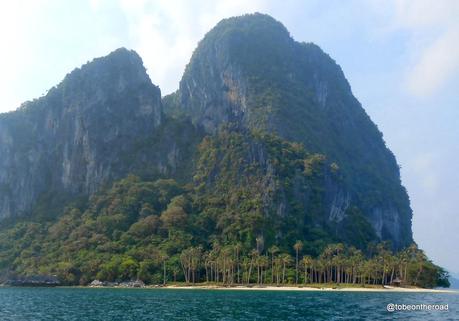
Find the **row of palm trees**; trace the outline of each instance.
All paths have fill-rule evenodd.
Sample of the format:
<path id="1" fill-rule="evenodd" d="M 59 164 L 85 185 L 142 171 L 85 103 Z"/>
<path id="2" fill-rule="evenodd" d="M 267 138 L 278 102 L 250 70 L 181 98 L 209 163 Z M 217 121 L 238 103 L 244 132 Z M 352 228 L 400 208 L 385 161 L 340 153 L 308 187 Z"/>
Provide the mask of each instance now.
<path id="1" fill-rule="evenodd" d="M 194 283 L 203 281 L 228 285 L 237 284 L 274 284 L 278 285 L 293 284 L 324 283 L 371 284 L 391 284 L 396 280 L 403 283 L 416 285 L 427 258 L 421 250 L 414 244 L 394 255 L 385 243 L 378 244 L 365 255 L 362 251 L 352 247 L 348 247 L 341 243 L 328 245 L 318 257 L 314 258 L 308 255 L 303 255 L 303 242 L 297 241 L 292 247 L 293 256 L 288 253 L 283 252 L 275 245 L 264 251 L 263 239 L 258 238 L 256 248 L 244 254 L 242 244 L 222 246 L 216 242 L 209 251 L 204 251 L 202 247 L 190 247 L 180 253 L 180 263 L 185 282 Z M 409 275 L 408 266 L 417 273 Z M 166 272 L 164 272 L 165 278 L 166 283 Z"/>

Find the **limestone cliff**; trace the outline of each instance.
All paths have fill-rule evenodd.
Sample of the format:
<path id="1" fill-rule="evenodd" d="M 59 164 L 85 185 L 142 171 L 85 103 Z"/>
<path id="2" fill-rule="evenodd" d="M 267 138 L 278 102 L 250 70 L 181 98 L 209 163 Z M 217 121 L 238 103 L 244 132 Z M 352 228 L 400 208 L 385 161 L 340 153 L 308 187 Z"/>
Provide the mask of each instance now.
<path id="1" fill-rule="evenodd" d="M 160 89 L 152 84 L 138 55 L 123 48 L 90 62 L 67 75 L 63 81 L 41 98 L 25 103 L 17 111 L 0 115 L 0 219 L 39 215 L 54 217 L 63 214 L 62 208 L 81 197 L 87 198 L 129 174 L 135 174 L 146 180 L 173 178 L 179 180 L 193 204 L 190 211 L 200 232 L 199 237 L 238 240 L 246 233 L 245 241 L 251 243 L 258 233 L 272 244 L 292 244 L 297 240 L 306 240 L 311 244 L 342 241 L 364 248 L 369 241 L 389 240 L 396 250 L 412 243 L 411 222 L 412 214 L 407 193 L 401 184 L 399 169 L 394 156 L 386 147 L 382 135 L 354 96 L 341 68 L 317 45 L 295 42 L 283 25 L 267 15 L 255 14 L 223 20 L 205 36 L 196 49 L 185 71 L 177 92 L 161 99 Z"/>
<path id="2" fill-rule="evenodd" d="M 352 93 L 351 88 L 339 66 L 315 44 L 296 42 L 281 23 L 266 15 L 254 14 L 223 20 L 203 38 L 195 51 L 180 83 L 180 89 L 175 95 L 176 107 L 171 109 L 177 113 L 188 115 L 196 125 L 202 126 L 209 133 L 215 133 L 221 124 L 232 122 L 244 128 L 263 130 L 274 133 L 287 140 L 302 143 L 308 151 L 324 154 L 330 162 L 336 162 L 343 174 L 343 188 L 337 188 L 330 183 L 325 187 L 329 189 L 329 211 L 325 214 L 331 223 L 339 223 L 345 218 L 347 210 L 356 207 L 362 211 L 366 219 L 373 227 L 378 238 L 392 241 L 396 248 L 411 244 L 411 211 L 407 194 L 400 181 L 399 169 L 394 156 L 386 147 L 381 134 Z"/>
<path id="3" fill-rule="evenodd" d="M 42 203 L 48 212 L 53 204 L 64 199 L 69 200 L 76 196 L 91 195 L 102 186 L 133 172 L 147 171 L 171 175 L 177 168 L 177 163 L 182 151 L 177 149 L 181 134 L 171 130 L 177 137 L 170 137 L 163 132 L 170 124 L 162 119 L 160 89 L 152 84 L 137 53 L 121 48 L 102 58 L 95 59 L 67 75 L 64 80 L 41 98 L 25 103 L 17 111 L 0 115 L 0 218 L 32 214 L 38 203 Z M 183 125 L 183 131 L 187 130 L 187 126 Z"/>

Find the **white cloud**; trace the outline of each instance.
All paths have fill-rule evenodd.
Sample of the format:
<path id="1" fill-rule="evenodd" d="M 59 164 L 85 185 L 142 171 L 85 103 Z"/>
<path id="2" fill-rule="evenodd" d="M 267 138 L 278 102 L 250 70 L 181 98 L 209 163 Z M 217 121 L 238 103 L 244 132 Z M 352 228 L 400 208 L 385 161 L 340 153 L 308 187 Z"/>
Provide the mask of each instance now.
<path id="1" fill-rule="evenodd" d="M 405 79 L 407 87 L 412 94 L 419 97 L 429 97 L 441 90 L 445 84 L 459 72 L 459 1 L 453 0 L 419 0 L 415 1 L 403 0 L 395 0 L 394 5 L 394 23 L 396 27 L 410 31 L 412 39 L 411 43 L 412 57 L 412 62 L 406 69 Z"/>
<path id="2" fill-rule="evenodd" d="M 141 56 L 153 82 L 161 87 L 164 95 L 177 89 L 180 78 L 198 42 L 210 28 L 223 18 L 250 12 L 261 11 L 265 8 L 265 0 L 256 0 L 249 2 L 241 0 L 228 1 L 132 0 L 90 0 L 66 3 L 56 0 L 40 0 L 34 1 L 18 0 L 10 2 L 0 2 L 0 38 L 2 42 L 2 49 L 0 53 L 0 86 L 2 93 L 0 100 L 0 112 L 11 110 L 18 107 L 23 101 L 38 97 L 60 81 L 66 72 L 95 57 L 103 55 L 121 46 L 136 50 Z"/>
<path id="3" fill-rule="evenodd" d="M 5 2 L 0 5 L 0 38 L 2 42 L 2 50 L 0 50 L 0 68 L 1 72 L 0 81 L 0 88 L 2 88 L 2 92 L 0 104 L 0 111 L 15 108 L 22 102 L 19 94 L 20 88 L 21 75 L 24 70 L 31 66 L 28 62 L 32 60 L 30 46 L 35 42 L 28 37 L 30 30 L 36 23 L 35 12 L 43 5 L 45 1 L 41 1 L 29 2 L 20 0 L 18 1 Z"/>
<path id="4" fill-rule="evenodd" d="M 287 25 L 292 21 L 299 22 L 301 17 L 310 15 L 321 7 L 313 1 L 307 5 L 301 1 L 287 1 L 281 5 L 272 0 L 242 0 L 224 1 L 198 0 L 194 1 L 166 0 L 88 0 L 75 5 L 75 17 L 90 16 L 91 26 L 77 25 L 85 19 L 75 20 L 75 26 L 59 20 L 60 10 L 52 11 L 42 8 L 44 2 L 49 7 L 57 7 L 61 4 L 54 0 L 4 2 L 0 6 L 0 35 L 7 47 L 0 54 L 0 67 L 3 74 L 0 78 L 0 88 L 7 88 L 0 102 L 0 111 L 18 106 L 21 101 L 32 98 L 38 94 L 36 89 L 25 97 L 24 80 L 34 74 L 23 70 L 56 62 L 47 62 L 46 52 L 65 51 L 60 48 L 69 44 L 69 37 L 75 37 L 75 53 L 61 55 L 66 62 L 65 68 L 77 67 L 71 63 L 107 53 L 116 47 L 123 45 L 139 52 L 153 82 L 161 87 L 164 95 L 176 89 L 184 69 L 198 41 L 221 19 L 232 16 L 257 11 L 269 13 L 281 19 Z M 408 30 L 410 41 L 407 51 L 410 58 L 399 74 L 405 73 L 398 78 L 412 94 L 418 96 L 429 96 L 439 91 L 447 81 L 459 73 L 459 18 L 459 0 L 416 1 L 400 0 L 385 1 L 375 0 L 370 7 L 373 11 L 366 10 L 369 2 L 355 2 L 342 8 L 357 8 L 368 11 L 369 16 L 382 18 L 385 31 L 390 34 Z M 44 27 L 39 25 L 55 19 L 60 28 Z M 57 76 L 54 83 L 42 82 L 45 90 L 60 80 Z M 60 60 L 55 68 L 61 70 L 65 67 Z M 306 33 L 307 37 L 298 40 L 310 41 L 311 35 Z M 378 29 L 375 21 L 368 29 Z M 329 17 L 321 11 L 324 21 Z M 62 39 L 66 42 L 59 47 L 59 43 Z M 356 19 L 350 11 L 350 19 Z M 86 33 L 78 32 L 83 28 Z"/>
<path id="5" fill-rule="evenodd" d="M 198 1 L 162 0 L 119 0 L 121 9 L 126 15 L 133 47 L 141 55 L 154 83 L 159 85 L 165 95 L 176 89 L 181 76 L 195 46 L 208 30 L 223 18 L 256 11 L 267 12 L 275 15 L 276 2 L 265 0 L 256 0 L 248 2 L 243 0 L 225 1 L 202 0 Z M 410 57 L 400 81 L 410 93 L 419 97 L 428 97 L 439 91 L 447 81 L 456 75 L 459 69 L 459 1 L 453 0 L 393 0 L 392 2 L 376 0 L 373 3 L 374 14 L 385 17 L 384 30 L 391 35 L 403 31 L 408 31 L 410 36 L 407 52 Z M 286 3 L 289 8 L 289 15 L 306 6 L 300 2 L 291 1 Z M 99 8 L 105 0 L 91 0 Z M 360 3 L 357 7 L 365 8 L 367 4 Z"/>
<path id="6" fill-rule="evenodd" d="M 400 72 L 399 83 L 412 97 L 425 98 L 432 97 L 441 91 L 449 81 L 459 74 L 459 1 L 455 0 L 372 0 L 366 3 L 372 15 L 379 23 L 373 23 L 371 27 L 374 28 L 374 36 L 392 39 L 398 36 L 405 38 L 405 53 L 409 58 L 399 57 L 406 64 Z"/>
<path id="7" fill-rule="evenodd" d="M 396 22 L 401 26 L 412 28 L 416 28 L 425 27 L 429 28 L 437 24 L 447 24 L 455 22 L 457 18 L 457 11 L 459 8 L 459 2 L 455 0 L 418 0 L 414 1 L 410 0 L 395 0 L 394 2 L 395 16 Z"/>
<path id="8" fill-rule="evenodd" d="M 444 33 L 424 50 L 414 65 L 409 71 L 407 79 L 408 87 L 412 93 L 421 97 L 430 96 L 444 86 L 446 82 L 459 72 L 459 27 L 458 30 L 452 29 Z"/>
<path id="9" fill-rule="evenodd" d="M 189 60 L 198 42 L 210 28 L 223 18 L 264 9 L 264 1 L 254 1 L 250 3 L 241 0 L 231 1 L 172 1 L 120 0 L 120 7 L 127 17 L 132 46 L 141 56 L 153 82 L 161 87 L 163 94 L 167 94 L 178 88 L 178 84 L 185 67 Z"/>

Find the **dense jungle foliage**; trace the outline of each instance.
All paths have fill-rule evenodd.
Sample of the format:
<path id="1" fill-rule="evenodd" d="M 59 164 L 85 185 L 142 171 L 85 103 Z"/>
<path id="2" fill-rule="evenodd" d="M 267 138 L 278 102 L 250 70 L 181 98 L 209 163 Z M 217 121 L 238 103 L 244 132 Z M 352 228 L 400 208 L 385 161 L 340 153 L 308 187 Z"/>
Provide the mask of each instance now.
<path id="1" fill-rule="evenodd" d="M 116 183 L 110 188 L 97 194 L 87 201 L 67 207 L 63 215 L 54 220 L 20 221 L 0 231 L 0 268 L 4 276 L 25 275 L 57 275 L 63 284 L 87 284 L 93 280 L 118 281 L 139 279 L 149 284 L 155 284 L 174 281 L 197 282 L 214 282 L 226 284 L 270 283 L 279 284 L 332 282 L 337 283 L 387 284 L 399 277 L 404 284 L 428 287 L 446 285 L 445 272 L 427 259 L 421 250 L 414 245 L 396 254 L 391 252 L 389 244 L 377 244 L 367 222 L 368 235 L 347 246 L 343 245 L 321 218 L 324 176 L 330 175 L 339 182 L 339 164 L 329 164 L 323 155 L 307 153 L 301 145 L 284 141 L 275 136 L 257 132 L 240 133 L 227 128 L 214 137 L 207 136 L 199 147 L 198 161 L 192 183 L 184 184 L 171 179 L 144 180 L 132 175 Z M 284 204 L 285 211 L 281 213 L 277 210 L 278 204 Z M 299 195 L 308 195 L 304 202 L 298 202 Z M 272 219 L 280 214 L 282 219 Z"/>

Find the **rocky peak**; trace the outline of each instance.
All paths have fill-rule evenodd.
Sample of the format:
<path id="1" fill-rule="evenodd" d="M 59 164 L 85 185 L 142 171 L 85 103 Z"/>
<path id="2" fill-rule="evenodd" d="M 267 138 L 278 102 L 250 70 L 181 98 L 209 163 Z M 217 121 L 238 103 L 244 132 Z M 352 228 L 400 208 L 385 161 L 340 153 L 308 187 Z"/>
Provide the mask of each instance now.
<path id="1" fill-rule="evenodd" d="M 324 110 L 341 107 L 332 102 L 345 92 L 351 97 L 350 87 L 340 67 L 316 45 L 296 42 L 282 24 L 269 16 L 257 13 L 223 20 L 204 37 L 193 54 L 180 83 L 180 99 L 183 112 L 190 115 L 194 123 L 200 124 L 209 132 L 213 132 L 222 123 L 229 121 L 242 123 L 246 126 L 267 129 L 272 129 L 282 133 L 285 128 L 285 116 L 293 110 L 286 106 L 292 103 L 286 101 L 290 96 L 302 97 L 302 103 L 319 106 Z M 290 121 L 298 115 L 288 115 Z"/>
<path id="2" fill-rule="evenodd" d="M 185 113 L 191 115 L 193 122 L 201 125 L 209 132 L 214 132 L 221 123 L 229 121 L 241 121 L 249 117 L 248 103 L 249 77 L 251 71 L 262 64 L 266 73 L 272 67 L 271 63 L 264 63 L 279 55 L 279 51 L 291 44 L 292 40 L 284 26 L 269 16 L 257 13 L 223 20 L 207 33 L 194 52 L 180 83 L 180 100 Z"/>
<path id="3" fill-rule="evenodd" d="M 293 39 L 283 25 L 271 17 L 259 14 L 224 19 L 200 41 L 185 71 L 177 94 L 181 113 L 189 116 L 194 123 L 202 127 L 209 133 L 215 133 L 222 124 L 232 122 L 244 128 L 261 130 L 276 134 L 285 139 L 302 143 L 308 151 L 324 154 L 330 161 L 339 163 L 346 189 L 346 204 L 360 208 L 381 238 L 392 240 L 396 247 L 411 242 L 411 210 L 405 189 L 401 186 L 399 170 L 394 156 L 386 147 L 381 134 L 352 93 L 350 86 L 339 65 L 316 45 L 311 43 L 299 43 Z"/>
<path id="4" fill-rule="evenodd" d="M 15 216 L 29 213 L 37 201 L 53 191 L 59 191 L 63 194 L 74 195 L 89 195 L 97 191 L 99 187 L 115 178 L 126 175 L 132 165 L 126 161 L 126 155 L 133 155 L 135 148 L 139 149 L 138 144 L 154 134 L 156 128 L 162 123 L 161 94 L 159 88 L 152 84 L 137 53 L 121 48 L 104 57 L 98 58 L 69 73 L 61 83 L 49 91 L 47 95 L 26 104 L 16 111 L 0 117 L 0 191 L 0 217 Z"/>
<path id="5" fill-rule="evenodd" d="M 146 172 L 151 177 L 169 177 L 181 167 L 186 177 L 194 177 L 193 167 L 196 160 L 196 144 L 202 139 L 201 126 L 211 136 L 218 133 L 223 124 L 248 139 L 247 146 L 254 146 L 250 133 L 268 134 L 303 147 L 308 154 L 322 154 L 339 179 L 339 184 L 323 182 L 323 197 L 316 198 L 311 205 L 329 209 L 321 212 L 323 224 L 338 237 L 354 230 L 365 230 L 370 224 L 377 238 L 393 241 L 394 248 L 401 248 L 411 242 L 411 211 L 407 194 L 401 183 L 398 167 L 393 155 L 386 147 L 381 134 L 352 93 L 340 67 L 316 45 L 296 42 L 281 23 L 266 15 L 252 14 L 223 20 L 204 37 L 193 54 L 180 83 L 179 91 L 164 100 L 164 105 L 181 119 L 163 119 L 160 89 L 151 83 L 140 58 L 135 52 L 121 48 L 102 58 L 98 58 L 73 71 L 44 97 L 28 103 L 17 111 L 0 117 L 0 217 L 23 215 L 41 207 L 48 213 L 57 198 L 93 195 L 101 187 L 130 173 Z M 288 211 L 284 201 L 275 204 L 283 216 Z M 306 177 L 302 184 L 296 175 L 294 180 L 298 186 L 311 183 Z M 218 162 L 215 166 L 215 176 L 224 168 Z M 268 165 L 261 163 L 260 171 L 270 172 Z M 361 226 L 345 225 L 349 220 Z M 307 217 L 308 210 L 296 214 Z M 307 195 L 298 199 L 308 199 Z"/>
<path id="6" fill-rule="evenodd" d="M 97 58 L 91 61 L 69 73 L 57 88 L 63 91 L 70 96 L 74 96 L 83 93 L 87 96 L 100 94 L 100 91 L 110 92 L 111 95 L 120 95 L 131 90 L 135 90 L 147 87 L 154 87 L 156 92 L 159 93 L 159 88 L 152 85 L 144 67 L 142 60 L 138 54 L 134 51 L 120 48 L 103 57 Z"/>

